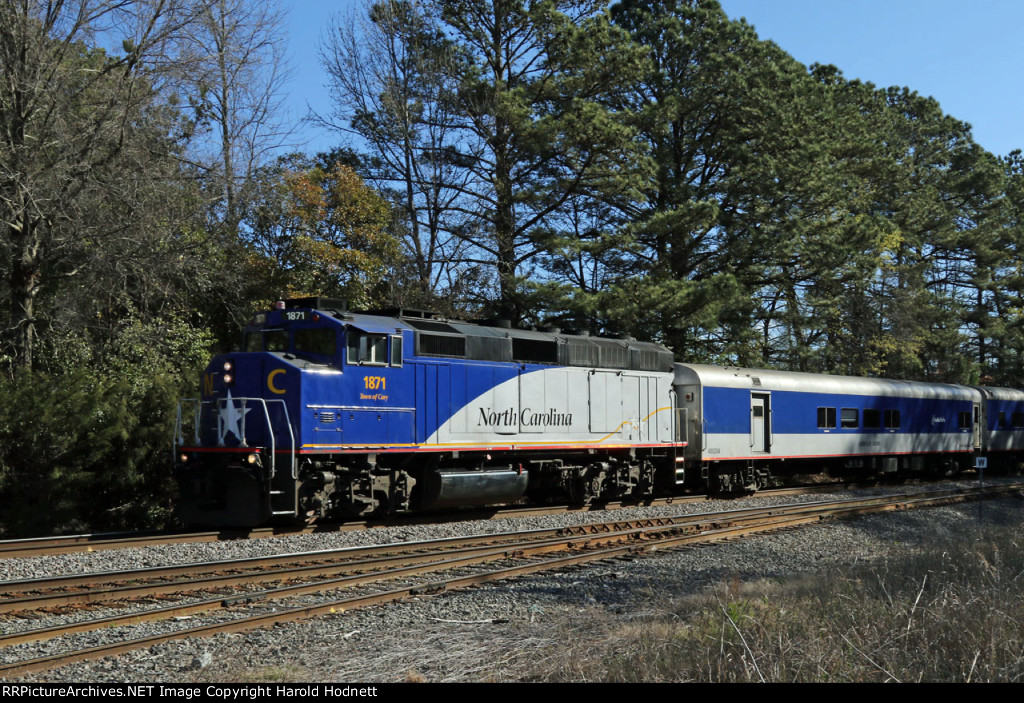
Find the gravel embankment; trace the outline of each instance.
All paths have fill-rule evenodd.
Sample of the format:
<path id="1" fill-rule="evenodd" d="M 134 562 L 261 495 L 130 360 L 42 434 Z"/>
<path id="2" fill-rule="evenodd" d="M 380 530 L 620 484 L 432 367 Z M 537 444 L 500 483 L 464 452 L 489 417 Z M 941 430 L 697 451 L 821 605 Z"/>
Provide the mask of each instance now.
<path id="1" fill-rule="evenodd" d="M 113 658 L 25 676 L 20 681 L 60 682 L 323 681 L 350 682 L 523 680 L 542 653 L 556 650 L 567 638 L 584 637 L 601 627 L 635 621 L 667 595 L 685 597 L 717 583 L 778 579 L 864 562 L 893 549 L 906 549 L 979 528 L 977 503 L 921 511 L 890 513 L 815 526 L 723 544 L 683 549 L 629 561 L 604 562 L 563 572 L 486 585 L 466 591 L 419 597 L 415 600 L 242 634 L 173 642 Z M 595 522 L 605 519 L 603 513 L 468 522 L 211 544 L 174 545 L 0 562 L 0 580 L 313 550 Z M 741 507 L 738 502 L 709 501 L 657 508 L 616 510 L 613 518 L 704 512 Z M 981 514 L 984 524 L 1024 522 L 1024 501 L 1009 499 L 984 503 Z M 0 661 L 42 655 L 62 646 L 57 641 L 29 644 L 0 653 Z M 775 503 L 812 502 L 834 497 L 818 495 L 783 499 L 756 498 L 742 503 L 742 507 Z M 58 621 L 49 617 L 37 622 L 0 621 L 4 631 L 34 628 Z M 166 624 L 138 625 L 132 637 L 163 630 Z M 87 634 L 93 642 L 102 641 L 103 632 Z"/>

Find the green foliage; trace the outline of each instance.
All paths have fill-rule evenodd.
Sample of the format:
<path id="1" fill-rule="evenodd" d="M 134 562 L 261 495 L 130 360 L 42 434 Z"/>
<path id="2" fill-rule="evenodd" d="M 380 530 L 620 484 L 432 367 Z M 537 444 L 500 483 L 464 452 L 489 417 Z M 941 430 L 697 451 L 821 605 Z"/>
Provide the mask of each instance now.
<path id="1" fill-rule="evenodd" d="M 628 115 L 644 153 L 629 175 L 638 182 L 634 192 L 620 187 L 613 198 L 601 197 L 609 210 L 591 206 L 588 237 L 599 236 L 600 249 L 576 251 L 562 244 L 551 255 L 555 271 L 562 275 L 590 271 L 608 297 L 591 296 L 587 317 L 669 344 L 682 359 L 712 361 L 751 359 L 756 336 L 752 331 L 755 294 L 778 247 L 776 213 L 786 201 L 777 185 L 803 152 L 802 95 L 809 82 L 801 67 L 771 43 L 760 42 L 749 25 L 729 21 L 715 2 L 664 2 L 622 2 L 611 9 L 614 26 L 629 33 L 633 50 L 645 57 L 638 77 L 605 99 L 620 113 Z"/>
<path id="2" fill-rule="evenodd" d="M 605 98 L 633 80 L 642 61 L 639 53 L 608 20 L 599 1 L 589 0 L 436 0 L 418 5 L 385 0 L 369 6 L 369 25 L 361 38 L 347 33 L 344 42 L 334 42 L 327 66 L 339 94 L 346 102 L 336 112 L 345 119 L 340 129 L 353 132 L 369 143 L 378 181 L 390 187 L 401 184 L 393 197 L 402 209 L 407 247 L 426 297 L 440 289 L 466 290 L 457 281 L 481 265 L 488 267 L 492 290 L 467 290 L 477 306 L 518 322 L 532 315 L 522 284 L 534 271 L 533 260 L 542 247 L 537 242 L 563 229 L 564 212 L 572 200 L 599 200 L 615 193 L 636 192 L 633 167 L 641 157 L 627 112 L 615 110 Z M 352 52 L 349 45 L 370 40 L 377 52 Z"/>
<path id="3" fill-rule="evenodd" d="M 213 339 L 208 331 L 197 329 L 177 318 L 144 320 L 128 316 L 116 323 L 114 335 L 106 340 L 77 335 L 46 339 L 47 371 L 25 372 L 0 381 L 0 500 L 8 507 L 0 516 L 0 533 L 10 536 L 26 536 L 52 533 L 159 527 L 171 520 L 173 491 L 169 439 L 173 432 L 176 398 L 193 393 L 198 372 L 208 358 Z"/>
<path id="4" fill-rule="evenodd" d="M 0 329 L 4 355 L 26 370 L 36 367 L 34 348 L 52 314 L 40 298 L 66 286 L 66 279 L 87 279 L 121 257 L 122 252 L 146 248 L 165 236 L 181 216 L 176 180 L 182 176 L 179 135 L 185 122 L 169 102 L 157 96 L 157 80 L 148 70 L 152 56 L 161 54 L 180 20 L 178 3 L 135 4 L 133 12 L 123 12 L 110 2 L 93 2 L 78 8 L 32 1 L 4 4 L 0 14 L 0 121 L 9 126 L 0 135 L 0 251 L 4 252 L 0 272 L 8 303 Z M 116 43 L 119 36 L 132 37 L 131 50 L 121 56 L 93 45 L 97 33 Z"/>
<path id="5" fill-rule="evenodd" d="M 158 526 L 167 521 L 170 495 L 170 459 L 166 441 L 173 429 L 172 407 L 180 387 L 169 376 L 155 374 L 144 384 L 83 369 L 59 375 L 27 374 L 0 383 L 0 492 L 5 509 L 0 520 L 0 530 L 6 536 L 25 536 L 55 533 Z"/>

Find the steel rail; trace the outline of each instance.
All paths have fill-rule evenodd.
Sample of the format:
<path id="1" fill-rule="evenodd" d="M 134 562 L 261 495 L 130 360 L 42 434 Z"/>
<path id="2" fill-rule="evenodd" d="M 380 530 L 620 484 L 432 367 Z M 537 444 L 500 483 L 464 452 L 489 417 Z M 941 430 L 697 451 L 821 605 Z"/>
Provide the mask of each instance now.
<path id="1" fill-rule="evenodd" d="M 117 571 L 88 573 L 5 581 L 0 582 L 0 594 L 82 586 L 90 586 L 158 578 L 188 577 L 239 569 L 258 569 L 288 564 L 298 564 L 329 559 L 354 559 L 423 550 L 435 550 L 516 540 L 527 536 L 536 539 L 570 533 L 581 534 L 595 530 L 607 530 L 609 525 L 649 526 L 663 524 L 674 524 L 680 518 L 664 517 L 653 517 L 627 521 L 487 534 L 376 545 L 348 547 L 282 554 L 159 566 Z"/>
<path id="2" fill-rule="evenodd" d="M 451 513 L 428 513 L 334 523 L 318 523 L 306 526 L 276 526 L 257 528 L 225 528 L 217 530 L 194 532 L 166 531 L 116 532 L 0 540 L 0 559 L 19 558 L 142 547 L 155 544 L 171 544 L 200 543 L 347 531 L 479 519 L 492 519 L 579 512 L 592 512 L 633 507 L 648 507 L 706 501 L 721 497 L 701 494 L 643 499 L 600 502 L 582 506 L 555 505 L 551 506 L 508 506 Z M 851 485 L 863 485 L 863 482 L 844 482 L 797 487 L 766 489 L 751 495 L 757 497 L 794 495 L 842 489 Z"/>
<path id="3" fill-rule="evenodd" d="M 488 547 L 500 542 L 528 539 L 536 540 L 566 534 L 591 534 L 595 532 L 629 529 L 643 526 L 696 525 L 755 518 L 764 515 L 816 512 L 834 505 L 873 505 L 878 499 L 870 497 L 850 499 L 836 503 L 819 502 L 686 515 L 587 524 L 567 527 L 460 537 L 385 545 L 364 546 L 238 559 L 144 568 L 133 570 L 0 582 L 0 594 L 23 593 L 87 586 L 91 589 L 85 592 L 47 594 L 0 599 L 0 613 L 25 609 L 84 603 L 95 603 L 161 593 L 217 587 L 288 578 L 290 573 L 315 573 L 315 567 L 300 564 L 321 564 L 326 560 L 348 559 L 348 567 L 335 564 L 319 568 L 334 571 L 341 568 L 358 568 L 374 560 L 386 562 L 384 555 L 423 551 L 450 550 L 457 547 L 477 545 Z M 942 491 L 932 491 L 924 495 L 936 498 L 964 494 L 964 488 Z M 889 502 L 921 497 L 921 494 L 897 494 L 887 497 Z M 254 569 L 260 571 L 260 576 L 240 574 L 222 575 L 226 572 Z M 106 584 L 122 584 L 135 583 L 96 591 L 95 586 Z M 168 579 L 176 576 L 187 580 L 151 582 L 155 579 Z M 1000 490 L 1016 490 L 1010 486 Z M 218 574 L 201 578 L 205 574 Z"/>
<path id="4" fill-rule="evenodd" d="M 61 635 L 173 617 L 185 617 L 206 611 L 265 600 L 273 600 L 358 586 L 381 581 L 461 568 L 499 559 L 523 559 L 568 549 L 582 549 L 588 546 L 633 540 L 639 544 L 601 548 L 581 556 L 565 557 L 530 565 L 529 571 L 541 571 L 632 552 L 652 551 L 657 545 L 732 538 L 745 533 L 775 529 L 821 520 L 816 515 L 797 518 L 773 517 L 759 528 L 753 526 L 723 528 L 698 534 L 677 535 L 681 527 L 655 527 L 632 531 L 633 536 L 625 533 L 599 534 L 584 537 L 574 536 L 510 550 L 506 548 L 495 549 L 490 552 L 454 557 L 421 565 L 399 567 L 388 571 L 351 575 L 326 581 L 289 586 L 228 598 L 219 598 L 79 623 L 4 635 L 0 643 L 6 646 L 47 639 Z M 0 666 L 0 676 L 14 676 L 97 657 L 111 656 L 168 640 L 246 630 L 301 618 L 311 607 L 303 606 L 270 614 L 251 616 L 229 621 L 98 646 L 75 652 L 62 653 Z M 392 594 L 414 595 L 449 589 L 480 582 L 478 574 L 419 584 L 396 590 L 335 600 L 324 606 L 313 606 L 317 613 L 335 613 L 393 599 Z M 517 575 L 524 567 L 516 566 L 487 573 Z M 672 541 L 656 536 L 657 531 L 676 535 Z"/>
<path id="5" fill-rule="evenodd" d="M 789 504 L 773 507 L 745 508 L 709 513 L 644 518 L 628 521 L 614 521 L 556 528 L 509 532 L 390 544 L 318 550 L 285 554 L 152 567 L 120 571 L 87 573 L 0 582 L 0 594 L 34 592 L 81 586 L 95 587 L 99 585 L 181 577 L 189 578 L 232 570 L 258 569 L 344 558 L 353 559 L 427 549 L 448 549 L 454 547 L 521 539 L 528 535 L 535 539 L 571 532 L 583 534 L 597 530 L 619 529 L 623 526 L 658 525 L 697 523 L 709 520 L 734 520 L 744 516 L 768 514 L 782 510 L 817 510 L 818 506 L 832 504 L 820 502 Z M 962 494 L 965 489 L 949 489 L 942 491 L 931 491 L 932 495 Z M 845 504 L 875 500 L 870 498 L 846 499 Z M 4 603 L 0 598 L 0 612 L 5 612 Z M 892 499 L 912 494 L 893 494 Z M 1012 484 L 1008 487 L 1024 487 L 1024 484 Z"/>
<path id="6" fill-rule="evenodd" d="M 659 529 L 681 529 L 668 525 L 637 526 L 615 530 L 596 532 L 589 536 L 573 534 L 539 541 L 535 539 L 508 544 L 485 543 L 480 546 L 378 557 L 339 563 L 287 567 L 270 570 L 260 569 L 244 574 L 230 574 L 138 585 L 133 584 L 96 591 L 92 590 L 70 593 L 55 593 L 11 598 L 0 602 L 0 613 L 7 613 L 80 604 L 95 604 L 150 595 L 166 595 L 184 592 L 205 591 L 250 584 L 333 575 L 340 573 L 363 572 L 397 566 L 407 566 L 440 561 L 453 555 L 484 556 L 506 555 L 528 549 L 543 549 L 553 545 L 560 547 L 566 543 L 629 537 L 644 530 Z M 6 644 L 5 636 L 0 636 L 0 644 Z"/>
<path id="7" fill-rule="evenodd" d="M 230 599 L 217 599 L 191 605 L 174 607 L 121 617 L 126 621 L 167 617 L 170 612 L 182 613 L 181 608 L 212 608 L 215 602 L 222 607 L 238 603 L 329 590 L 391 578 L 454 568 L 497 558 L 507 558 L 512 554 L 520 558 L 557 550 L 628 540 L 631 544 L 602 549 L 586 554 L 560 558 L 545 563 L 513 567 L 487 572 L 497 579 L 630 553 L 652 551 L 686 544 L 730 539 L 749 534 L 820 521 L 829 516 L 859 514 L 971 500 L 1002 495 L 1016 489 L 1004 486 L 968 493 L 957 491 L 919 496 L 907 495 L 876 497 L 877 505 L 871 506 L 863 499 L 841 502 L 830 507 L 819 505 L 817 512 L 795 509 L 792 515 L 773 515 L 763 524 L 746 524 L 695 532 L 684 526 L 656 526 L 614 534 L 590 534 L 581 539 L 577 534 L 543 544 L 532 544 L 521 549 L 497 548 L 489 555 L 455 557 L 415 567 L 401 567 L 386 572 L 352 575 L 328 581 L 286 587 Z M 257 616 L 214 625 L 207 625 L 115 644 L 0 666 L 0 675 L 16 675 L 98 656 L 107 656 L 171 639 L 253 629 L 265 624 L 309 617 L 318 613 L 342 611 L 347 608 L 401 598 L 411 594 L 458 587 L 493 579 L 485 574 L 467 577 L 457 577 L 432 584 L 420 585 L 367 596 L 358 596 L 332 601 L 324 605 L 294 608 L 269 615 Z"/>

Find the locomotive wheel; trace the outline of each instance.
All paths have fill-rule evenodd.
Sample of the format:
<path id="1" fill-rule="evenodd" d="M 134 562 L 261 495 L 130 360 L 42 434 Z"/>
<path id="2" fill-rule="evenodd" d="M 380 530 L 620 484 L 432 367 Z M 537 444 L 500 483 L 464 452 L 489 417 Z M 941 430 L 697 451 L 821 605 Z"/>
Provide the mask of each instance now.
<path id="1" fill-rule="evenodd" d="M 591 483 L 587 476 L 587 469 L 584 467 L 578 467 L 572 473 L 568 481 L 568 501 L 571 505 L 578 506 L 584 506 L 589 504 L 593 500 L 594 496 L 590 489 Z"/>
<path id="2" fill-rule="evenodd" d="M 568 483 L 568 502 L 574 506 L 584 506 L 588 504 L 591 498 L 587 493 L 587 482 L 585 478 L 580 476 L 573 476 Z"/>

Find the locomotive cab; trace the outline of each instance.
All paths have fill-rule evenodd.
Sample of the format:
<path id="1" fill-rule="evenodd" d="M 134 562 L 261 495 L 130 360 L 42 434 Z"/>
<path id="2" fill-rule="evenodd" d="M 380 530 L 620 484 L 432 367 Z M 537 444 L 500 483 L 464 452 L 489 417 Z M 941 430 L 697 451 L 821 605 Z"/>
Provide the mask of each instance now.
<path id="1" fill-rule="evenodd" d="M 318 299 L 289 301 L 274 310 L 257 314 L 245 330 L 241 351 L 216 356 L 201 376 L 202 397 L 180 401 L 175 436 L 176 477 L 179 485 L 179 514 L 188 523 L 218 525 L 256 525 L 276 518 L 301 521 L 339 512 L 336 492 L 349 493 L 350 513 L 374 512 L 391 497 L 375 498 L 375 482 L 362 480 L 374 472 L 365 453 L 340 461 L 332 456 L 347 449 L 345 436 L 357 436 L 367 448 L 406 438 L 412 433 L 411 413 L 395 414 L 396 402 L 412 403 L 391 390 L 400 384 L 404 345 L 401 327 L 364 317 L 356 320 L 339 305 Z M 413 481 L 401 476 L 402 490 L 397 502 L 407 504 Z"/>
<path id="2" fill-rule="evenodd" d="M 200 398 L 180 400 L 175 433 L 175 473 L 179 488 L 179 514 L 187 523 L 214 525 L 252 525 L 265 523 L 275 516 L 296 517 L 297 505 L 296 487 L 298 446 L 293 420 L 297 418 L 302 371 L 314 368 L 340 373 L 344 340 L 342 325 L 312 309 L 281 308 L 257 314 L 245 331 L 241 351 L 215 356 L 202 375 Z"/>

